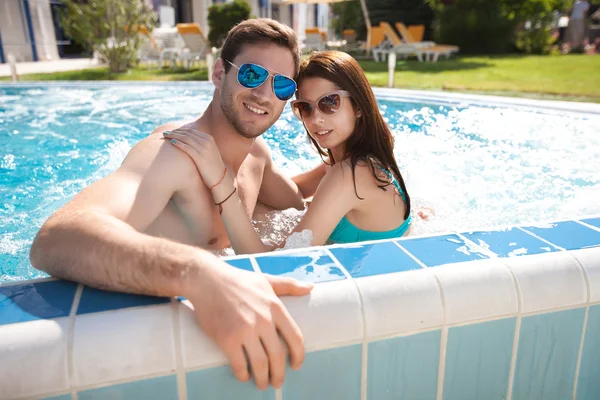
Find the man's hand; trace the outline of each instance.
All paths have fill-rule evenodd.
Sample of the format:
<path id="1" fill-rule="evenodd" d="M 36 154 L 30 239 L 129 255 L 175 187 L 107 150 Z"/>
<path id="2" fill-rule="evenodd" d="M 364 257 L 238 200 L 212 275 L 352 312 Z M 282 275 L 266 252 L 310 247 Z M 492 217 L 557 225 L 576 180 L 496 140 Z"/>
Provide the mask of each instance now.
<path id="1" fill-rule="evenodd" d="M 305 359 L 304 346 L 302 333 L 280 300 L 277 296 L 288 295 L 301 296 L 309 293 L 314 285 L 286 278 L 260 274 L 236 269 L 224 263 L 211 268 L 209 274 L 202 274 L 200 283 L 187 289 L 192 295 L 185 296 L 194 304 L 195 314 L 201 327 L 217 344 L 224 352 L 229 361 L 235 375 L 240 381 L 247 381 L 250 377 L 249 366 L 257 386 L 261 390 L 266 389 L 270 383 L 275 388 L 280 388 L 284 381 L 286 365 L 286 352 L 283 341 L 287 346 L 290 356 L 290 364 L 293 369 L 299 369 Z"/>

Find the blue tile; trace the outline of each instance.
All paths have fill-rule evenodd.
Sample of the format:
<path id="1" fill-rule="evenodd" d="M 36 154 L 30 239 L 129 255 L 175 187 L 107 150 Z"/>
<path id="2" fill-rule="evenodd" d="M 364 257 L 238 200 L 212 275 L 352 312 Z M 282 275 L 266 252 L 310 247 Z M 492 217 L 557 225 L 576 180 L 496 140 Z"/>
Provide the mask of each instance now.
<path id="1" fill-rule="evenodd" d="M 292 277 L 302 281 L 309 281 L 315 283 L 345 279 L 345 275 L 340 268 L 336 266 L 334 262 L 329 255 L 322 250 L 311 250 L 302 252 L 282 254 L 282 255 L 275 254 L 257 257 L 255 257 L 261 271 L 273 275 L 282 275 Z"/>
<path id="2" fill-rule="evenodd" d="M 483 248 L 487 248 L 500 257 L 507 257 L 545 253 L 553 251 L 558 251 L 558 249 L 548 244 L 517 228 L 511 228 L 507 230 L 486 231 L 462 233 L 462 235 L 466 237 L 478 245 Z"/>
<path id="3" fill-rule="evenodd" d="M 170 302 L 170 298 L 158 297 L 105 291 L 85 286 L 83 290 L 80 302 L 77 311 L 77 315 L 105 311 L 127 308 L 131 307 L 153 305 L 158 304 L 162 304 Z"/>
<path id="4" fill-rule="evenodd" d="M 592 218 L 580 220 L 583 222 L 593 226 L 597 228 L 600 228 L 600 217 L 596 217 L 598 218 Z"/>
<path id="5" fill-rule="evenodd" d="M 384 243 L 366 244 L 368 245 L 359 244 L 351 245 L 344 247 L 329 249 L 347 271 L 355 278 L 388 273 L 418 269 L 422 268 L 418 263 L 392 242 L 382 242 Z"/>
<path id="6" fill-rule="evenodd" d="M 220 367 L 194 371 L 186 373 L 186 380 L 188 396 L 189 399 L 208 400 L 223 400 L 236 399 L 259 400 L 275 400 L 275 392 L 270 386 L 266 391 L 261 391 L 257 389 L 254 381 L 240 382 L 234 376 L 230 366 L 223 366 Z"/>
<path id="7" fill-rule="evenodd" d="M 254 271 L 253 267 L 249 258 L 238 258 L 240 259 L 224 260 L 229 264 L 237 268 L 249 271 Z"/>
<path id="8" fill-rule="evenodd" d="M 513 400 L 525 400 L 570 399 L 572 392 L 577 358 L 580 342 L 585 308 L 570 310 L 526 317 L 522 318 L 518 348 L 512 397 Z"/>
<path id="9" fill-rule="evenodd" d="M 160 400 L 178 400 L 177 380 L 175 375 L 166 376 L 119 384 L 100 388 L 87 390 L 78 392 L 78 400 L 100 400 L 109 399 L 114 400 L 129 399 Z"/>
<path id="10" fill-rule="evenodd" d="M 69 394 L 64 394 L 66 395 L 62 395 L 50 397 L 48 397 L 41 400 L 71 400 L 72 398 L 73 397 Z"/>
<path id="11" fill-rule="evenodd" d="M 460 399 L 464 400 L 491 399 L 503 399 L 507 394 L 516 321 L 516 317 L 494 321 L 450 328 L 448 332 L 447 350 L 445 364 L 443 398 L 447 400 Z"/>
<path id="12" fill-rule="evenodd" d="M 367 398 L 381 400 L 404 399 L 435 400 L 437 391 L 441 330 L 436 330 L 410 336 L 387 339 L 369 343 L 368 348 L 368 370 Z"/>
<path id="13" fill-rule="evenodd" d="M 550 224 L 549 227 L 522 227 L 525 229 L 550 242 L 567 250 L 579 249 L 589 247 L 600 246 L 600 232 L 573 221 L 565 221 Z"/>
<path id="14" fill-rule="evenodd" d="M 362 345 L 355 345 L 308 353 L 302 367 L 299 371 L 294 371 L 288 368 L 284 385 L 282 390 L 283 400 L 330 399 L 360 400 L 361 396 Z"/>
<path id="15" fill-rule="evenodd" d="M 597 400 L 600 396 L 600 305 L 590 307 L 589 311 L 582 355 L 580 366 L 576 396 L 576 400 Z"/>
<path id="16" fill-rule="evenodd" d="M 453 234 L 451 235 L 439 236 L 413 239 L 399 240 L 398 243 L 407 250 L 428 267 L 438 266 L 443 264 L 463 262 L 488 258 L 490 257 L 470 248 L 458 235 Z"/>
<path id="17" fill-rule="evenodd" d="M 65 317 L 69 315 L 77 287 L 77 284 L 71 282 L 57 280 L 59 281 L 53 281 L 33 283 L 27 283 L 5 286 L 0 286 L 0 325 L 44 319 Z"/>

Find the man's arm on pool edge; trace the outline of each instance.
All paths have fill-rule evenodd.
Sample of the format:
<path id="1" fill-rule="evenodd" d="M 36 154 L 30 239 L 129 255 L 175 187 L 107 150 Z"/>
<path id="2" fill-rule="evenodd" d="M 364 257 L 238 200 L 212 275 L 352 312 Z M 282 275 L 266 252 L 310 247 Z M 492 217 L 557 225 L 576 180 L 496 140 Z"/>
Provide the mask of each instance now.
<path id="1" fill-rule="evenodd" d="M 53 215 L 43 226 L 34 241 L 30 254 L 32 265 L 57 277 L 72 280 L 103 289 L 161 296 L 183 295 L 191 301 L 201 326 L 225 352 L 238 379 L 247 380 L 249 376 L 243 345 L 260 339 L 269 348 L 268 357 L 264 354 L 249 354 L 250 361 L 268 358 L 270 363 L 253 371 L 258 387 L 265 387 L 269 380 L 269 372 L 273 386 L 281 384 L 285 371 L 285 353 L 276 332 L 281 330 L 288 344 L 292 367 L 300 367 L 304 357 L 302 335 L 276 295 L 302 295 L 310 292 L 310 287 L 291 280 L 263 276 L 235 269 L 205 250 L 142 234 L 122 220 L 130 216 L 130 205 L 138 198 L 149 201 L 149 196 L 142 193 L 145 179 L 151 177 L 164 187 L 151 186 L 154 214 L 168 201 L 179 179 L 174 176 L 161 176 L 175 170 L 182 179 L 187 179 L 181 168 L 174 168 L 173 159 L 168 166 L 156 162 L 154 173 L 137 176 L 126 164 L 116 173 L 91 185 Z M 151 222 L 153 213 L 146 210 L 145 215 Z M 242 310 L 259 316 L 249 318 Z M 209 302 L 219 307 L 201 307 Z M 136 225 L 143 226 L 145 221 L 137 220 Z M 260 322 L 250 327 L 251 320 Z M 186 159 L 196 173 L 194 165 Z M 166 145 L 172 151 L 179 151 Z"/>

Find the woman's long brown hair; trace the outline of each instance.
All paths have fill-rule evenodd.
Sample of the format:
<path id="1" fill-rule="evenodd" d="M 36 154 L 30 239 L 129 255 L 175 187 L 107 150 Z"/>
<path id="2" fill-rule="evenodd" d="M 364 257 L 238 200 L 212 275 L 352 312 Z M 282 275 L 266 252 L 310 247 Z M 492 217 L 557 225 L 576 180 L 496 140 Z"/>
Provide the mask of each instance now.
<path id="1" fill-rule="evenodd" d="M 356 122 L 354 131 L 346 143 L 346 152 L 343 159 L 349 159 L 353 176 L 356 196 L 360 198 L 356 190 L 355 169 L 358 162 L 363 160 L 369 167 L 381 190 L 385 190 L 390 183 L 378 177 L 376 170 L 377 164 L 391 172 L 395 177 L 406 196 L 406 205 L 405 220 L 409 216 L 411 207 L 410 198 L 400 171 L 393 154 L 394 140 L 390 130 L 380 113 L 376 100 L 370 85 L 362 69 L 355 59 L 346 53 L 338 51 L 325 51 L 316 53 L 301 63 L 300 69 L 297 79 L 298 87 L 305 78 L 318 77 L 325 79 L 351 94 L 351 100 L 356 111 L 360 110 L 362 115 Z M 309 135 L 311 141 L 318 151 L 322 159 L 327 155 L 332 165 L 343 160 L 334 160 L 331 150 L 323 150 L 314 139 Z"/>

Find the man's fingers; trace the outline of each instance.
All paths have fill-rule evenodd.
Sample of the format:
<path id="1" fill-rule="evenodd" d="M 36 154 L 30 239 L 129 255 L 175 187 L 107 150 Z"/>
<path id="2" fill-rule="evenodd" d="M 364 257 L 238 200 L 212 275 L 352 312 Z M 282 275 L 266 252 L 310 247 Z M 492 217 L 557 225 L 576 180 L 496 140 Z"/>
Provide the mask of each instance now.
<path id="1" fill-rule="evenodd" d="M 308 294 L 312 289 L 314 285 L 312 283 L 299 281 L 288 277 L 283 277 L 266 274 L 263 276 L 268 280 L 272 287 L 276 295 L 281 296 L 289 295 L 296 296 L 300 296 Z"/>
<path id="2" fill-rule="evenodd" d="M 269 384 L 269 360 L 266 352 L 259 337 L 254 335 L 248 338 L 244 344 L 245 349 L 249 359 L 253 377 L 257 386 L 261 390 L 265 390 Z"/>
<path id="3" fill-rule="evenodd" d="M 225 344 L 224 346 L 222 343 L 221 347 L 225 354 L 230 364 L 234 374 L 237 379 L 241 381 L 248 381 L 250 377 L 247 360 L 241 345 Z"/>
<path id="4" fill-rule="evenodd" d="M 286 355 L 284 347 L 274 326 L 270 326 L 267 331 L 261 334 L 261 340 L 268 357 L 269 363 L 269 373 L 271 385 L 275 388 L 280 388 L 283 384 L 285 376 L 286 359 Z"/>
<path id="5" fill-rule="evenodd" d="M 277 328 L 287 345 L 290 356 L 290 364 L 292 368 L 296 370 L 299 369 L 304 361 L 305 356 L 304 341 L 303 336 L 301 331 L 282 303 L 280 307 L 273 315 L 274 321 Z"/>

